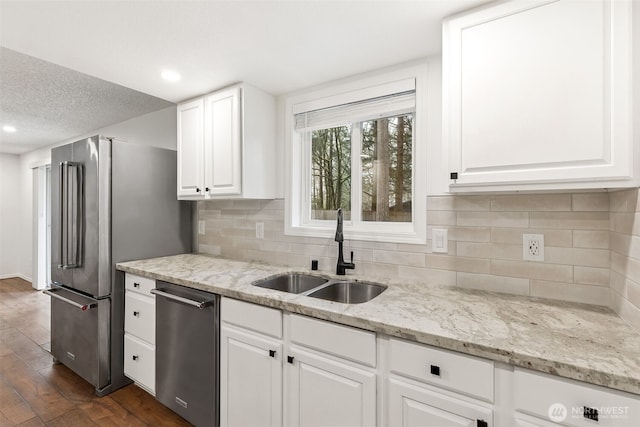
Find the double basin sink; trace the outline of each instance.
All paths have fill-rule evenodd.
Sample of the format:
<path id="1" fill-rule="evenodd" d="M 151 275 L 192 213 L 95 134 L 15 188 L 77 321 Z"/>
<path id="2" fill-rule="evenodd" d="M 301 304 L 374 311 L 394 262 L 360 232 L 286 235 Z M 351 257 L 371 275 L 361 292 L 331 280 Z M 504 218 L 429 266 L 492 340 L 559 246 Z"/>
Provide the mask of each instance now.
<path id="1" fill-rule="evenodd" d="M 310 297 L 348 304 L 357 304 L 366 302 L 371 300 L 383 292 L 387 288 L 379 284 L 365 282 L 327 279 L 322 277 L 304 274 L 291 273 L 280 275 L 275 277 L 254 282 L 253 285 L 264 288 L 291 293 L 305 295 Z"/>

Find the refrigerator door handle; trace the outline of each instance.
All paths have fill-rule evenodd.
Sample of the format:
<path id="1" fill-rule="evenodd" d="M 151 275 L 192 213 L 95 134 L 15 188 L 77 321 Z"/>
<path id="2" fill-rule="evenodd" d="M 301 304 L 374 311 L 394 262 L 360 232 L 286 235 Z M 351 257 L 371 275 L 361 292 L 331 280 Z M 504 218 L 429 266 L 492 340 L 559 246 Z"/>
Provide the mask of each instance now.
<path id="1" fill-rule="evenodd" d="M 205 300 L 201 301 L 197 301 L 186 298 L 167 292 L 166 289 L 153 289 L 149 292 L 158 296 L 164 297 L 168 299 L 184 303 L 199 309 L 203 309 L 215 303 L 215 298 Z"/>
<path id="2" fill-rule="evenodd" d="M 97 303 L 81 304 L 57 294 L 55 289 L 48 289 L 43 291 L 43 293 L 57 299 L 62 301 L 83 311 L 91 309 L 97 306 Z"/>
<path id="3" fill-rule="evenodd" d="M 84 214 L 84 181 L 83 168 L 81 163 L 65 161 L 60 163 L 59 167 L 60 185 L 60 263 L 57 268 L 65 270 L 66 269 L 78 268 L 82 266 L 83 250 Z"/>

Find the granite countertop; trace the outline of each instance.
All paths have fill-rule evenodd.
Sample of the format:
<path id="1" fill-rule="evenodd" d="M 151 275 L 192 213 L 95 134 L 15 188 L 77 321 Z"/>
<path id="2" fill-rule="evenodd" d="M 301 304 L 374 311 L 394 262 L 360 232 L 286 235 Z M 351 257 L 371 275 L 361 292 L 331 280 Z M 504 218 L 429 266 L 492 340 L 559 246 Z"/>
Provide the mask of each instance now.
<path id="1" fill-rule="evenodd" d="M 185 254 L 116 264 L 120 270 L 216 293 L 221 295 L 386 334 L 472 355 L 628 392 L 640 394 L 640 335 L 608 308 L 603 307 L 449 287 L 438 287 L 378 279 L 356 274 L 345 276 L 350 279 L 371 280 L 388 285 L 388 290 L 367 303 L 349 305 L 252 286 L 252 282 L 286 272 L 312 273 L 308 270 L 229 260 L 198 254 Z M 337 277 L 321 273 L 324 277 Z"/>

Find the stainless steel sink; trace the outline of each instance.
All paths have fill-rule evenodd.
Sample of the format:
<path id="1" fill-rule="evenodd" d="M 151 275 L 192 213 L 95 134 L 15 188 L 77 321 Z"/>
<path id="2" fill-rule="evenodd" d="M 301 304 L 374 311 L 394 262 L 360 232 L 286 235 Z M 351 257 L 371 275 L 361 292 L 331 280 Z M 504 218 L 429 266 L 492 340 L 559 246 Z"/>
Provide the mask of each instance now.
<path id="1" fill-rule="evenodd" d="M 387 288 L 381 285 L 366 282 L 346 281 L 340 281 L 331 283 L 307 294 L 308 296 L 321 299 L 348 304 L 357 304 L 366 302 L 371 300 L 383 292 Z"/>
<path id="2" fill-rule="evenodd" d="M 255 286 L 286 292 L 297 294 L 304 293 L 320 286 L 328 282 L 328 280 L 324 278 L 310 275 L 292 273 L 277 276 L 254 283 Z"/>

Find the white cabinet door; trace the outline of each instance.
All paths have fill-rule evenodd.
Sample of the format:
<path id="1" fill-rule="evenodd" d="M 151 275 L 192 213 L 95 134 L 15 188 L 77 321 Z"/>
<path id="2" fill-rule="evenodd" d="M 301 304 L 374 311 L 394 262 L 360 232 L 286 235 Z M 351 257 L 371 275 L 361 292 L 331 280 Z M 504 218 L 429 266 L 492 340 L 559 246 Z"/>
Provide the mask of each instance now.
<path id="1" fill-rule="evenodd" d="M 631 1 L 606 1 L 536 0 L 531 2 L 508 1 L 457 16 L 445 21 L 443 58 L 444 140 L 449 146 L 450 172 L 457 173 L 457 179 L 451 182 L 451 190 L 527 189 L 604 187 L 603 181 L 619 187 L 633 185 L 639 159 L 634 160 L 634 148 L 632 139 L 631 34 Z"/>
<path id="2" fill-rule="evenodd" d="M 237 427 L 254 426 L 277 427 L 282 425 L 282 345 L 280 341 L 260 335 L 244 331 L 224 324 L 221 329 L 220 393 L 220 403 L 221 407 L 220 422 L 221 427 Z"/>
<path id="3" fill-rule="evenodd" d="M 204 109 L 204 102 L 202 98 L 183 104 L 177 106 L 177 155 L 178 163 L 177 167 L 178 179 L 177 178 L 178 185 L 177 194 L 179 198 L 202 198 L 204 194 L 204 133 L 203 129 Z"/>
<path id="4" fill-rule="evenodd" d="M 389 381 L 388 406 L 389 426 L 408 427 L 471 427 L 482 426 L 491 427 L 493 423 L 493 415 L 490 409 L 454 398 L 425 388 L 415 386 L 390 377 Z"/>
<path id="5" fill-rule="evenodd" d="M 288 376 L 287 410 L 288 426 L 305 427 L 368 427 L 376 425 L 376 376 L 374 372 L 348 365 L 314 353 L 308 352 L 293 346 L 287 353 L 286 358 Z"/>
<path id="6" fill-rule="evenodd" d="M 205 181 L 205 191 L 212 195 L 236 195 L 241 194 L 242 186 L 242 166 L 241 113 L 241 90 L 238 86 L 228 90 L 221 91 L 209 96 L 205 100 L 206 104 L 205 109 L 207 116 L 205 122 L 205 156 L 206 160 Z"/>

